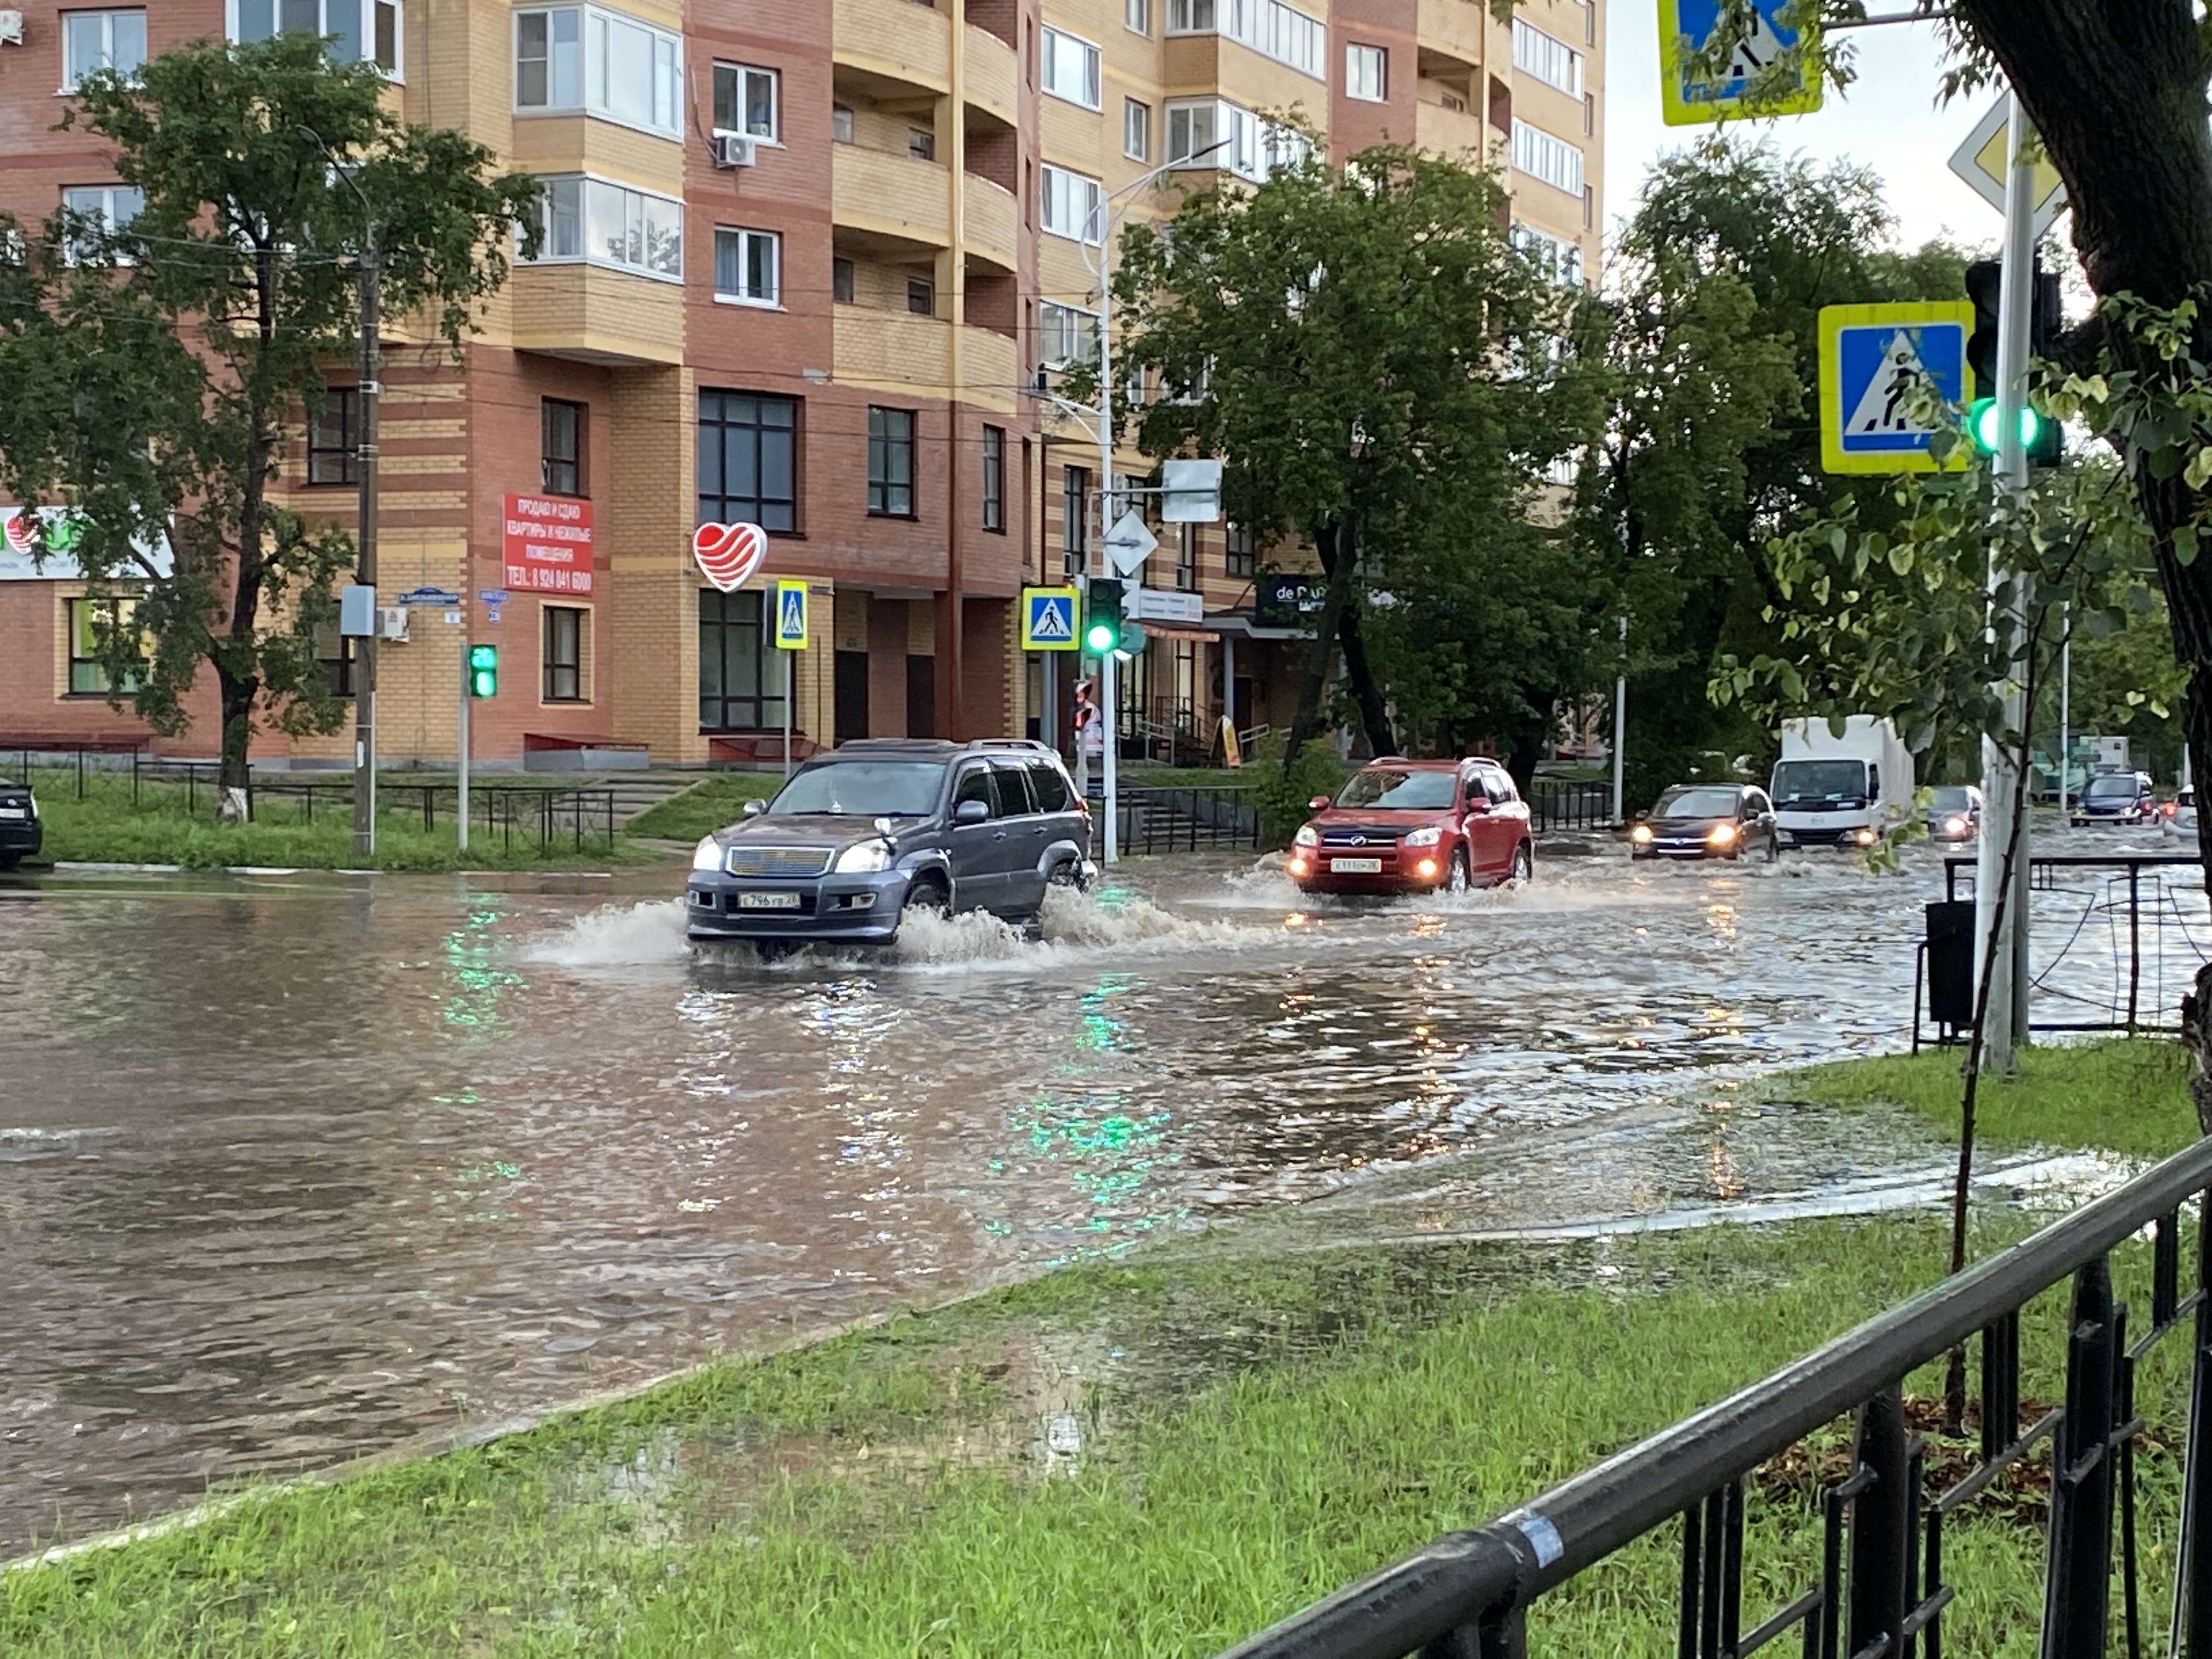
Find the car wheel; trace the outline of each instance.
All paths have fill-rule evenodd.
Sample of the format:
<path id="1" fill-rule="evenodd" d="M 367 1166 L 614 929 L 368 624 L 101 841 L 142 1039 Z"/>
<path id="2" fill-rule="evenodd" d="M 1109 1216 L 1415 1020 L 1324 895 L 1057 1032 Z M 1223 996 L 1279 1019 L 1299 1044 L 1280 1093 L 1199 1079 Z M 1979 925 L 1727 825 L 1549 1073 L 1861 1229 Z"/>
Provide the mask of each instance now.
<path id="1" fill-rule="evenodd" d="M 1533 855 L 1528 844 L 1524 842 L 1516 847 L 1505 884 L 1510 887 L 1519 887 L 1526 884 L 1533 878 Z"/>
<path id="2" fill-rule="evenodd" d="M 1447 890 L 1453 894 L 1462 894 L 1468 889 L 1469 875 L 1468 855 L 1464 848 L 1454 849 L 1446 881 Z"/>
<path id="3" fill-rule="evenodd" d="M 951 894 L 939 878 L 926 876 L 910 887 L 901 912 L 902 927 L 907 914 L 921 913 L 942 918 L 949 915 L 951 908 Z"/>
<path id="4" fill-rule="evenodd" d="M 1778 834 L 1771 831 L 1766 841 L 1766 860 L 1770 865 L 1779 860 L 1781 849 Z"/>
<path id="5" fill-rule="evenodd" d="M 1048 878 L 1048 885 L 1079 891 L 1085 888 L 1080 862 L 1070 860 L 1055 866 Z"/>

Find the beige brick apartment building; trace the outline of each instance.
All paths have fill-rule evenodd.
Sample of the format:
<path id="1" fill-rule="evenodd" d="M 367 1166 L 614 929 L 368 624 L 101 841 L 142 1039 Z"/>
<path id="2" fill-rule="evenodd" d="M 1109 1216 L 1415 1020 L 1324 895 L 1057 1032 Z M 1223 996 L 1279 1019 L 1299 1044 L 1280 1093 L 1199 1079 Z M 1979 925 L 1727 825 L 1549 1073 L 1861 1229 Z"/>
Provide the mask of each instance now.
<path id="1" fill-rule="evenodd" d="M 126 213 L 99 146 L 54 125 L 74 76 L 200 37 L 315 27 L 386 67 L 407 119 L 460 129 L 549 183 L 544 255 L 517 268 L 459 367 L 405 336 L 388 350 L 381 428 L 380 589 L 441 586 L 465 596 L 459 623 L 428 610 L 380 654 L 380 748 L 393 762 L 452 758 L 460 654 L 470 637 L 501 646 L 501 693 L 475 711 L 473 750 L 493 763 L 581 740 L 646 744 L 659 762 L 742 757 L 783 722 L 781 665 L 763 636 L 762 593 L 777 574 L 808 580 L 813 640 L 798 665 L 793 720 L 806 738 L 1036 731 L 1042 676 L 1018 650 L 1018 591 L 1079 568 L 1097 539 L 1096 445 L 1036 392 L 1039 372 L 1094 339 L 1096 285 L 1083 256 L 1102 198 L 1224 138 L 1196 164 L 1261 178 L 1274 150 L 1266 112 L 1301 108 L 1340 155 L 1385 137 L 1508 164 L 1516 234 L 1557 252 L 1564 276 L 1595 264 L 1601 216 L 1603 0 L 1531 0 L 1505 25 L 1480 0 L 160 0 L 140 9 L 30 3 L 21 43 L 0 48 L 0 206 L 35 221 L 62 200 Z M 1164 526 L 1145 580 L 1203 593 L 1203 624 L 1160 630 L 1124 683 L 1127 714 L 1154 730 L 1209 731 L 1230 699 L 1240 727 L 1286 720 L 1296 666 L 1282 631 L 1254 622 L 1254 548 L 1231 526 Z M 135 732 L 104 700 L 75 584 L 0 551 L 0 740 Z M 353 516 L 352 400 L 342 389 L 286 465 L 291 503 L 346 523 Z M 766 569 L 736 595 L 714 592 L 690 561 L 693 526 L 744 520 L 769 532 Z M 513 526 L 551 516 L 589 531 L 587 559 L 556 567 L 526 553 Z M 259 760 L 337 761 L 350 742 L 262 736 Z M 192 731 L 163 749 L 213 752 L 212 702 Z M 1173 191 L 1143 190 L 1133 213 L 1166 211 Z"/>

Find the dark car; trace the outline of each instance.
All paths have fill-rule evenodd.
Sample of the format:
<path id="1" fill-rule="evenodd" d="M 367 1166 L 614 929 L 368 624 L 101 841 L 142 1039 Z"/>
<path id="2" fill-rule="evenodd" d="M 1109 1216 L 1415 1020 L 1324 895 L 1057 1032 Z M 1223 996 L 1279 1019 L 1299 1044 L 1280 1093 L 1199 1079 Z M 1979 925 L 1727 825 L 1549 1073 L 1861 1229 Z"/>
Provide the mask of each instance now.
<path id="1" fill-rule="evenodd" d="M 1525 880 L 1534 870 L 1530 812 L 1503 766 L 1489 759 L 1418 761 L 1392 757 L 1371 762 L 1347 781 L 1334 798 L 1316 797 L 1310 804 L 1318 814 L 1296 833 L 1285 868 L 1301 890 L 1339 893 L 1393 894 Z"/>
<path id="2" fill-rule="evenodd" d="M 1089 816 L 1055 754 L 1029 740 L 989 740 L 963 744 L 915 738 L 853 740 L 804 764 L 769 802 L 748 802 L 745 819 L 702 839 L 696 849 L 686 905 L 692 937 L 748 939 L 769 950 L 813 942 L 889 944 L 908 911 L 986 910 L 1016 923 L 1035 921 L 1050 884 L 1080 886 L 1091 878 Z"/>
<path id="3" fill-rule="evenodd" d="M 1764 791 L 1755 787 L 1703 783 L 1670 787 L 1631 830 L 1632 858 L 1719 859 L 1737 860 L 1754 853 L 1771 861 L 1779 856 L 1780 839 L 1771 804 Z"/>
<path id="4" fill-rule="evenodd" d="M 0 872 L 13 871 L 25 857 L 36 855 L 42 848 L 42 828 L 35 795 L 28 787 L 0 778 Z"/>
<path id="5" fill-rule="evenodd" d="M 1983 809 L 1983 798 L 1979 789 L 1972 786 L 1946 786 L 1932 788 L 1924 816 L 1930 840 L 1939 842 L 1960 843 L 1973 840 L 1978 833 Z"/>
<path id="6" fill-rule="evenodd" d="M 2069 821 L 2076 827 L 2100 823 L 2139 825 L 2151 822 L 2162 815 L 2151 778 L 2142 772 L 2106 772 L 2092 775 L 2073 805 Z"/>

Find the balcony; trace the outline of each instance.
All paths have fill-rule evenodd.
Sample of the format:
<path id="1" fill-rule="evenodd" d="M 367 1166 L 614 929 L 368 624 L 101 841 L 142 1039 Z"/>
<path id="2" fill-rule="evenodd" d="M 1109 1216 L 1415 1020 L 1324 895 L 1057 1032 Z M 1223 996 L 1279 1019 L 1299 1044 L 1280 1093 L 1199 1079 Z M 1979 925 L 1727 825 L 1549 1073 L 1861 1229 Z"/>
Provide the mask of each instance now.
<path id="1" fill-rule="evenodd" d="M 833 145 L 833 220 L 838 226 L 853 228 L 896 242 L 939 247 L 950 245 L 950 169 L 942 163 L 922 161 L 901 154 L 847 144 Z M 920 9 L 903 0 L 891 0 L 908 9 Z"/>
<path id="2" fill-rule="evenodd" d="M 1471 151 L 1478 160 L 1488 157 L 1491 146 L 1504 137 L 1487 126 L 1482 118 L 1472 111 L 1455 111 L 1424 99 L 1415 106 L 1415 143 L 1419 148 L 1457 158 Z"/>
<path id="3" fill-rule="evenodd" d="M 964 25 L 965 98 L 969 104 L 985 109 L 1009 126 L 1018 125 L 1018 67 L 1015 50 L 996 36 L 974 24 Z"/>
<path id="4" fill-rule="evenodd" d="M 970 173 L 963 176 L 964 240 L 969 253 L 1012 272 L 1017 267 L 1019 215 L 1015 197 L 1003 187 Z"/>
<path id="5" fill-rule="evenodd" d="M 617 270 L 580 264 L 514 265 L 508 282 L 514 349 L 581 362 L 620 366 L 681 363 L 684 353 L 684 286 Z"/>
<path id="6" fill-rule="evenodd" d="M 1443 52 L 1471 67 L 1486 64 L 1489 11 L 1483 0 L 1418 0 L 1417 23 L 1419 43 L 1424 53 Z"/>
<path id="7" fill-rule="evenodd" d="M 509 160 L 518 169 L 533 173 L 587 173 L 679 198 L 684 191 L 685 152 L 682 142 L 640 132 L 610 121 L 574 114 L 519 116 L 514 122 Z"/>
<path id="8" fill-rule="evenodd" d="M 887 82 L 942 92 L 949 88 L 951 71 L 950 17 L 914 0 L 835 0 L 833 20 L 833 58 L 837 64 L 852 66 Z"/>
<path id="9" fill-rule="evenodd" d="M 834 374 L 838 383 L 894 392 L 903 395 L 944 398 L 951 394 L 952 324 L 908 313 L 840 304 L 833 312 Z M 1012 337 L 972 325 L 960 329 L 962 400 L 1008 410 L 1013 407 L 1018 378 L 1016 344 Z"/>

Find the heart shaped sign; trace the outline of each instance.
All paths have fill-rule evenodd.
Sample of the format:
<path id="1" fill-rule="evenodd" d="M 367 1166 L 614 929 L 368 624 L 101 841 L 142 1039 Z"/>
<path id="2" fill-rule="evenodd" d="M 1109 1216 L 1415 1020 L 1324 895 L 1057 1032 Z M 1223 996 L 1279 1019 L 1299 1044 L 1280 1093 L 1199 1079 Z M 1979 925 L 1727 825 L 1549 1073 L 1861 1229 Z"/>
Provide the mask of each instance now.
<path id="1" fill-rule="evenodd" d="M 711 583 L 724 593 L 737 592 L 757 573 L 764 560 L 768 544 L 764 530 L 751 523 L 702 525 L 695 531 L 693 541 L 695 561 Z"/>

